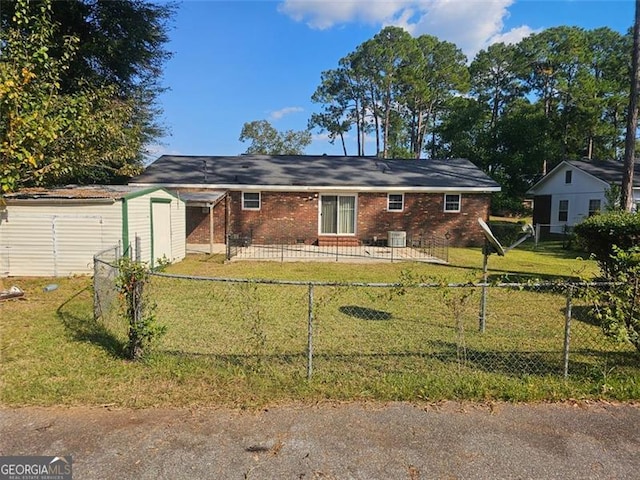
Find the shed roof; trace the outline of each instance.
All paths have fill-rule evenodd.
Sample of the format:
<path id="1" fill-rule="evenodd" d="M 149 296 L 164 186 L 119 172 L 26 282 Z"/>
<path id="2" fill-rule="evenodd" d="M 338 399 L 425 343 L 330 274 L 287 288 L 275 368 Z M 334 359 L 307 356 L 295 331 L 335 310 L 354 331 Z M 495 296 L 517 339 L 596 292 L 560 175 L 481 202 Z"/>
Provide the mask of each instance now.
<path id="1" fill-rule="evenodd" d="M 133 198 L 160 190 L 164 191 L 173 196 L 176 195 L 159 186 L 147 187 L 139 185 L 68 185 L 64 187 L 50 188 L 35 187 L 21 189 L 16 192 L 5 194 L 4 199 L 7 203 L 14 204 L 26 202 L 71 203 L 112 203 L 119 200 Z"/>
<path id="2" fill-rule="evenodd" d="M 66 199 L 107 199 L 116 200 L 147 191 L 151 191 L 155 190 L 148 187 L 125 185 L 89 185 L 85 186 L 67 185 L 69 186 L 54 188 L 26 188 L 10 194 L 4 195 L 7 200 L 17 199 L 23 200 L 32 199 L 57 199 L 61 200 Z"/>
<path id="3" fill-rule="evenodd" d="M 141 185 L 161 185 L 169 187 L 206 187 L 223 189 L 260 187 L 296 190 L 304 187 L 321 188 L 380 188 L 397 187 L 409 190 L 432 189 L 449 189 L 491 191 L 500 191 L 500 186 L 467 159 L 432 159 L 428 160 L 384 159 L 369 157 L 327 156 L 279 156 L 257 155 L 225 156 L 185 156 L 163 155 L 154 162 L 140 175 L 132 179 L 131 183 Z"/>

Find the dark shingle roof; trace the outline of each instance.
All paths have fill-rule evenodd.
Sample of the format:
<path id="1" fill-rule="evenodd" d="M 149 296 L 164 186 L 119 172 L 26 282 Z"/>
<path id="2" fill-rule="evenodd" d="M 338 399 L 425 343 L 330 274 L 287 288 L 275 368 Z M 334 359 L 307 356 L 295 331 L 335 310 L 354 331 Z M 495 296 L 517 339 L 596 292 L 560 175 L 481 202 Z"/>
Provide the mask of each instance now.
<path id="1" fill-rule="evenodd" d="M 567 163 L 588 173 L 610 184 L 621 184 L 623 176 L 624 163 L 620 161 L 568 161 Z M 640 187 L 640 164 L 636 161 L 634 168 L 634 179 L 633 183 L 634 187 Z"/>
<path id="2" fill-rule="evenodd" d="M 467 159 L 430 160 L 381 159 L 369 157 L 320 156 L 277 156 L 255 155 L 229 156 L 180 156 L 164 155 L 151 164 L 142 174 L 132 179 L 131 184 L 155 184 L 167 186 L 205 186 L 231 188 L 235 186 L 290 187 L 339 187 L 372 188 L 379 187 L 466 189 L 498 191 L 500 186 Z"/>

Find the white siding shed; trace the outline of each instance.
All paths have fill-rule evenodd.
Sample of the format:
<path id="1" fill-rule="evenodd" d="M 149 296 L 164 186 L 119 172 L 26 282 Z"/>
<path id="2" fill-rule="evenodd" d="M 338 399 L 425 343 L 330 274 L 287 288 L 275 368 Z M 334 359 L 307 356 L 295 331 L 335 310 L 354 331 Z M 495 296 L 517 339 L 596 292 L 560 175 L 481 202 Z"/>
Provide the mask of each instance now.
<path id="1" fill-rule="evenodd" d="M 185 203 L 162 188 L 146 188 L 122 186 L 91 186 L 44 190 L 40 189 L 30 189 L 5 196 L 4 205 L 0 206 L 0 276 L 63 276 L 92 273 L 94 255 L 102 250 L 119 245 L 125 250 L 131 248 L 130 253 L 153 266 L 163 257 L 172 262 L 181 260 L 185 255 Z M 136 244 L 141 248 L 135 252 Z"/>

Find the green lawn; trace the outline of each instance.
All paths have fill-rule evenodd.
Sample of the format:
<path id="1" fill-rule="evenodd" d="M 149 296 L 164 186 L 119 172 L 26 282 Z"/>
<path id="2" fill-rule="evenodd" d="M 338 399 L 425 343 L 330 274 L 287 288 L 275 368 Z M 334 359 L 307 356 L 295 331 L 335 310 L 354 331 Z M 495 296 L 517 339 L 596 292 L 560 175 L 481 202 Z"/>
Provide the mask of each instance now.
<path id="1" fill-rule="evenodd" d="M 314 287 L 314 359 L 312 380 L 306 381 L 308 287 L 212 282 L 154 278 L 149 289 L 157 305 L 157 317 L 168 328 L 153 354 L 144 362 L 132 363 L 121 357 L 126 331 L 125 324 L 115 317 L 93 322 L 91 281 L 87 278 L 49 279 L 3 279 L 4 286 L 17 284 L 27 292 L 25 298 L 0 303 L 1 400 L 4 405 L 55 405 L 188 406 L 192 405 L 254 407 L 277 403 L 364 399 L 417 401 L 449 399 L 534 401 L 579 398 L 640 399 L 640 373 L 637 354 L 628 348 L 610 344 L 587 318 L 578 300 L 572 334 L 575 349 L 568 382 L 561 377 L 565 297 L 559 293 L 490 289 L 486 333 L 478 333 L 479 289 L 420 289 L 412 287 L 414 281 L 469 282 L 480 280 L 482 260 L 480 249 L 450 249 L 450 266 L 401 263 L 385 264 L 226 262 L 219 256 L 190 256 L 167 272 L 216 277 L 339 282 L 403 282 L 403 289 L 351 287 Z M 489 267 L 492 279 L 590 277 L 597 273 L 595 264 L 548 243 L 534 251 L 531 245 L 510 252 L 504 257 L 490 256 Z M 59 289 L 45 293 L 42 287 L 55 281 Z"/>

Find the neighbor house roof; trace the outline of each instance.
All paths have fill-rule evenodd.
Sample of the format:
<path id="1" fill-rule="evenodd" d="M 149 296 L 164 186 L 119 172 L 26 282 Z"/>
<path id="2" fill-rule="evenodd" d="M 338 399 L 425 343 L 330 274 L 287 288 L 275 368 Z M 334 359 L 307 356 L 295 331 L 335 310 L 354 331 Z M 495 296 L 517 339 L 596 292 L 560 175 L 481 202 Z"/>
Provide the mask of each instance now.
<path id="1" fill-rule="evenodd" d="M 567 163 L 588 173 L 595 177 L 608 183 L 609 184 L 621 184 L 623 179 L 624 163 L 621 161 L 568 161 Z M 634 187 L 640 187 L 640 165 L 637 161 L 634 165 Z"/>
<path id="2" fill-rule="evenodd" d="M 428 160 L 382 159 L 369 157 L 327 156 L 278 156 L 256 155 L 226 156 L 182 156 L 164 155 L 151 164 L 143 173 L 129 183 L 139 185 L 160 185 L 171 188 L 202 187 L 221 189 L 249 189 L 302 191 L 310 189 L 319 190 L 354 190 L 457 191 L 500 191 L 500 186 L 467 159 Z"/>
<path id="3" fill-rule="evenodd" d="M 613 161 L 595 160 L 591 161 L 579 160 L 567 160 L 562 162 L 553 169 L 526 192 L 530 194 L 535 194 L 536 190 L 564 166 L 570 166 L 578 169 L 606 183 L 607 185 L 614 184 L 620 185 L 622 183 L 624 164 L 620 161 Z M 633 184 L 634 188 L 640 188 L 640 164 L 637 160 L 634 167 L 634 175 Z"/>

